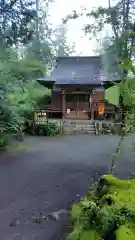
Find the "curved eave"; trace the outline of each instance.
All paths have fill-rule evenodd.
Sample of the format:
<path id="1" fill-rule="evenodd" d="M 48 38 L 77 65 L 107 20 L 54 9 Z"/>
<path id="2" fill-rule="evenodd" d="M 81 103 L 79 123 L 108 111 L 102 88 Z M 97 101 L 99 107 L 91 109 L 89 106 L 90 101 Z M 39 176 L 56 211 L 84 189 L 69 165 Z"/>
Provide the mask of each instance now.
<path id="1" fill-rule="evenodd" d="M 55 81 L 50 80 L 52 81 L 48 80 L 37 79 L 38 82 L 45 87 L 49 89 L 52 89 L 53 85 L 54 85 Z"/>
<path id="2" fill-rule="evenodd" d="M 114 81 L 105 81 L 103 82 L 103 86 L 106 90 L 109 86 L 110 87 L 116 84 L 116 83 L 120 83 L 121 80 L 116 80 Z"/>

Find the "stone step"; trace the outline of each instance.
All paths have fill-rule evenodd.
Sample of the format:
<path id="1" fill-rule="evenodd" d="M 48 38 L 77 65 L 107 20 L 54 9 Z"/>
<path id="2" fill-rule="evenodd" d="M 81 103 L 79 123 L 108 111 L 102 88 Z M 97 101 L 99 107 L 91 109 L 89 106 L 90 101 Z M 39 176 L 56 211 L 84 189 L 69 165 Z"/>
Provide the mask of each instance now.
<path id="1" fill-rule="evenodd" d="M 67 127 L 65 128 L 66 127 L 62 128 L 68 131 L 95 131 L 95 128 L 73 128 Z"/>
<path id="2" fill-rule="evenodd" d="M 69 119 L 71 120 L 65 120 L 64 119 L 63 124 L 91 124 L 89 125 L 94 124 L 94 121 L 92 120 L 73 120 Z"/>
<path id="3" fill-rule="evenodd" d="M 63 129 L 65 134 L 94 134 L 96 133 L 95 126 L 94 122 L 91 120 L 73 120 L 69 119 L 71 120 L 64 120 L 63 125 Z"/>
<path id="4" fill-rule="evenodd" d="M 87 134 L 91 135 L 95 135 L 97 133 L 90 131 L 92 132 L 85 131 L 87 132 L 75 131 L 76 132 L 72 131 L 66 131 L 62 132 L 66 135 L 69 135 L 67 134 L 72 135 L 76 134 L 80 135 Z"/>
<path id="5" fill-rule="evenodd" d="M 87 129 L 91 128 L 89 129 L 93 128 L 92 129 L 96 127 L 93 125 L 85 125 L 81 124 L 83 125 L 78 124 L 80 125 L 76 125 L 70 124 L 72 125 L 66 124 L 68 125 L 64 124 L 63 127 L 77 128 L 82 128 L 80 129 L 84 128 Z"/>
<path id="6" fill-rule="evenodd" d="M 92 131 L 88 130 L 90 131 L 85 131 L 77 130 L 79 131 L 76 130 L 64 129 L 64 132 L 75 132 L 88 133 L 95 133 L 95 130 L 90 130 Z"/>
<path id="7" fill-rule="evenodd" d="M 94 127 L 93 129 L 83 129 L 77 128 L 79 129 L 75 128 L 62 128 L 66 131 L 75 131 L 88 132 L 95 132 L 95 131 Z"/>
<path id="8" fill-rule="evenodd" d="M 95 127 L 95 125 L 93 124 L 85 124 L 81 123 L 83 124 L 79 123 L 63 123 L 63 126 L 72 126 L 85 127 Z"/>
<path id="9" fill-rule="evenodd" d="M 80 133 L 85 134 L 83 133 L 88 134 L 95 134 L 96 132 L 94 128 L 92 129 L 83 129 L 77 128 L 79 129 L 75 128 L 65 128 L 63 129 L 64 133 L 70 133 L 68 134 L 72 133 L 77 134 L 75 133 Z"/>

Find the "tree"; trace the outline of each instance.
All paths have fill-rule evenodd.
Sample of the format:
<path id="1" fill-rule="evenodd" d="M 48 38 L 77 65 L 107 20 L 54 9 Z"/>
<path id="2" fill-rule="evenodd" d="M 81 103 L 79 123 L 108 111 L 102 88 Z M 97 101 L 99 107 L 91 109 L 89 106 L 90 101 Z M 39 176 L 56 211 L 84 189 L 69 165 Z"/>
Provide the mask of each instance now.
<path id="1" fill-rule="evenodd" d="M 67 41 L 67 29 L 63 24 L 59 26 L 55 29 L 55 36 L 54 45 L 56 56 L 68 56 L 72 54 L 75 50 L 74 45 L 70 46 L 68 42 Z"/>
<path id="2" fill-rule="evenodd" d="M 50 43 L 48 41 L 44 39 L 43 41 L 40 40 L 38 41 L 34 39 L 31 43 L 26 46 L 25 51 L 25 56 L 26 58 L 31 60 L 34 59 L 38 61 L 42 64 L 44 64 L 44 66 L 50 63 L 51 63 L 53 53 L 52 55 L 52 47 Z"/>
<path id="3" fill-rule="evenodd" d="M 135 2 L 132 0 L 119 0 L 116 4 L 112 6 L 111 4 L 111 0 L 108 0 L 108 7 L 106 8 L 99 7 L 99 8 L 93 10 L 89 13 L 87 13 L 87 16 L 93 19 L 94 19 L 94 23 L 90 25 L 91 24 L 87 24 L 85 27 L 85 32 L 97 36 L 98 33 L 103 30 L 105 25 L 109 25 L 112 31 L 112 35 L 110 39 L 110 44 L 109 49 L 112 48 L 115 53 L 116 64 L 117 66 L 121 63 L 126 63 L 131 61 L 131 58 L 133 53 L 133 49 L 135 37 L 135 20 L 133 16 L 134 9 L 135 5 Z M 127 69 L 123 69 L 123 74 L 122 78 L 125 79 L 128 73 Z"/>
<path id="4" fill-rule="evenodd" d="M 53 54 L 52 47 L 51 36 L 53 32 L 53 31 L 48 20 L 48 8 L 52 0 L 49 0 L 44 3 L 44 9 L 41 3 L 41 1 L 37 0 L 36 1 L 36 8 L 37 16 L 34 22 L 31 23 L 31 28 L 34 29 L 35 29 L 35 31 L 31 40 L 27 45 L 25 49 L 25 53 L 27 58 L 30 59 L 34 59 L 45 65 L 48 64 L 50 64 L 52 59 Z"/>
<path id="5" fill-rule="evenodd" d="M 127 79 L 127 75 L 128 77 L 129 70 L 128 66 L 132 63 L 132 58 L 134 55 L 135 33 L 135 22 L 134 13 L 135 5 L 135 1 L 131 0 L 119 0 L 115 2 L 108 0 L 108 6 L 105 8 L 101 7 L 95 8 L 90 12 L 85 13 L 91 21 L 91 23 L 86 25 L 84 29 L 86 34 L 96 37 L 98 37 L 98 34 L 103 30 L 105 26 L 109 26 L 112 31 L 112 35 L 109 40 L 108 45 L 104 52 L 104 56 L 109 59 L 113 59 L 113 70 L 120 74 L 120 78 L 123 84 Z M 124 105 L 123 96 L 124 92 L 122 87 L 120 97 L 120 105 L 122 113 L 124 119 Z M 79 17 L 79 14 L 69 15 L 69 18 L 75 18 Z M 110 64 L 111 66 L 111 62 L 109 60 Z M 68 18 L 66 18 L 66 22 L 67 20 Z"/>
<path id="6" fill-rule="evenodd" d="M 106 36 L 107 37 L 103 38 L 101 43 L 100 48 L 101 49 L 97 50 L 99 56 L 100 53 L 102 59 L 102 63 L 104 67 L 104 70 L 107 75 L 113 75 L 115 78 L 120 79 L 122 78 L 122 68 L 121 70 L 119 63 L 118 65 L 117 53 L 117 49 L 111 38 Z"/>
<path id="7" fill-rule="evenodd" d="M 45 96 L 45 88 L 38 84 L 36 81 L 37 78 L 44 75 L 47 69 L 47 65 L 51 59 L 51 49 L 49 41 L 44 36 L 44 32 L 40 32 L 39 27 L 41 26 L 42 18 L 36 12 L 33 7 L 34 6 L 32 1 L 10 0 L 12 1 L 4 0 L 0 3 L 1 18 L 0 29 L 0 99 L 0 149 L 4 147 L 8 142 L 4 140 L 7 133 L 9 137 L 13 132 L 21 132 L 22 120 L 27 112 L 32 110 L 39 98 Z M 39 37 L 37 39 L 37 31 L 35 31 L 35 27 L 37 18 L 39 26 L 38 24 Z M 24 47 L 25 50 L 23 56 L 20 54 L 19 49 L 20 45 Z"/>
<path id="8" fill-rule="evenodd" d="M 26 59 L 20 59 L 16 51 L 9 47 L 5 43 L 1 46 L 2 48 L 2 52 L 0 48 L 0 150 L 7 145 L 7 135 L 9 136 L 13 133 L 21 133 L 22 122 L 24 114 L 27 110 L 31 111 L 37 100 L 39 96 L 38 93 L 40 90 L 40 97 L 41 95 L 40 86 L 36 85 L 34 80 L 38 77 L 44 75 L 45 71 L 45 66 L 42 66 L 38 61 L 32 60 L 30 61 Z M 37 93 L 34 98 L 34 90 L 35 88 Z M 22 103 L 21 99 L 27 100 Z M 17 98 L 17 102 L 13 100 Z M 33 92 L 31 95 L 31 88 Z M 44 91 L 43 89 L 42 96 L 43 96 Z"/>
<path id="9" fill-rule="evenodd" d="M 29 0 L 5 0 L 1 0 L 0 5 L 0 37 L 2 40 L 5 39 L 6 43 L 11 44 L 9 45 L 15 44 L 18 42 L 25 43 L 29 40 L 31 39 L 33 31 L 34 30 L 29 27 L 29 23 L 36 17 L 36 12 L 34 8 L 34 4 L 35 4 L 33 0 L 27 1 Z"/>
<path id="10" fill-rule="evenodd" d="M 112 31 L 112 36 L 110 36 L 108 43 L 108 49 L 112 48 L 115 53 L 116 64 L 118 67 L 121 63 L 125 63 L 130 62 L 131 58 L 132 57 L 134 53 L 135 35 L 135 20 L 134 16 L 135 2 L 134 0 L 119 0 L 114 3 L 114 1 L 108 0 L 108 6 L 105 8 L 101 7 L 95 8 L 90 12 L 85 11 L 85 14 L 88 18 L 90 20 L 90 24 L 86 24 L 84 28 L 85 33 L 88 34 L 92 37 L 94 36 L 98 39 L 100 38 L 99 33 L 104 30 L 105 26 L 109 26 L 109 27 Z M 73 14 L 66 16 L 63 21 L 65 23 L 70 19 L 75 19 L 82 16 L 84 14 L 77 14 L 76 11 L 73 11 Z M 122 78 L 127 76 L 127 70 L 123 68 L 123 73 Z"/>

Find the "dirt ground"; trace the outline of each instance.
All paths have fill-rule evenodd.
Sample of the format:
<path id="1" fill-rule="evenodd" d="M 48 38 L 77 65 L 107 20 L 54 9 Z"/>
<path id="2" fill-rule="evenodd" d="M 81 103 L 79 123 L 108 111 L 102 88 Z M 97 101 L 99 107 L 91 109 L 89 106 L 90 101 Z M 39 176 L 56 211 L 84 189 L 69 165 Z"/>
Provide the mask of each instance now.
<path id="1" fill-rule="evenodd" d="M 13 144 L 9 151 L 0 157 L 0 239 L 5 240 L 58 240 L 63 228 L 67 223 L 67 211 L 71 204 L 85 194 L 89 188 L 91 182 L 99 178 L 102 174 L 106 173 L 111 162 L 109 154 L 114 151 L 119 140 L 119 136 L 84 136 L 67 136 L 50 138 L 40 137 L 28 137 L 21 143 L 17 143 Z M 126 138 L 121 147 L 121 152 L 118 154 L 117 165 L 115 172 L 119 177 L 126 178 L 131 175 L 132 171 L 135 166 L 135 154 L 132 148 L 132 142 L 135 141 L 135 137 L 134 136 Z M 61 212 L 58 216 L 59 209 Z"/>

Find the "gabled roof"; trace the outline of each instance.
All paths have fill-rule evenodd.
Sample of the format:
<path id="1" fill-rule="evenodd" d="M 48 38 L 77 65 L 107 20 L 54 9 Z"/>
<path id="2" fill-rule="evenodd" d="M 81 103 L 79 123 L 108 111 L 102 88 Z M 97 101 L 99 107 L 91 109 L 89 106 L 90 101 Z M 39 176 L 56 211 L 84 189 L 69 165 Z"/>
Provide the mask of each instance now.
<path id="1" fill-rule="evenodd" d="M 89 57 L 81 56 L 72 56 L 68 57 L 60 57 L 56 58 L 54 67 L 48 76 L 41 80 L 41 79 L 38 81 L 43 81 L 45 85 L 45 82 L 55 83 L 56 85 L 73 84 L 101 84 L 101 82 L 110 81 L 116 81 L 116 77 L 114 80 L 114 77 L 110 76 L 106 76 L 105 73 L 100 56 L 93 56 Z"/>

